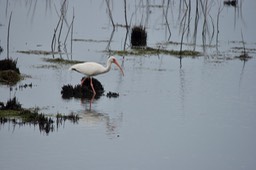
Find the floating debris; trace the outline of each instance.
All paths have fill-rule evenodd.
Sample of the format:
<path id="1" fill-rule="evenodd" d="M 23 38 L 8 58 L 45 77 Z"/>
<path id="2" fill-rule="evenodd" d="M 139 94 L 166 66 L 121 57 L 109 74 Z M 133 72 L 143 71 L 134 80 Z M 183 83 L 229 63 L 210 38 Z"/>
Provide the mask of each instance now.
<path id="1" fill-rule="evenodd" d="M 76 98 L 84 98 L 91 99 L 93 96 L 93 92 L 90 83 L 90 79 L 85 77 L 81 78 L 85 80 L 82 86 L 80 85 L 81 84 L 73 86 L 68 84 L 63 86 L 61 91 L 62 97 L 62 98 L 67 99 L 69 99 L 73 97 Z M 93 81 L 94 88 L 96 92 L 95 99 L 97 99 L 104 94 L 104 89 L 102 85 L 97 79 L 93 78 L 92 79 L 92 83 Z"/>
<path id="2" fill-rule="evenodd" d="M 111 97 L 115 98 L 119 97 L 119 93 L 114 92 L 110 92 L 110 91 L 105 95 L 109 98 L 113 98 Z"/>
<path id="3" fill-rule="evenodd" d="M 19 85 L 19 89 L 21 89 L 25 88 L 25 89 L 29 87 L 30 88 L 34 87 L 33 86 L 32 82 L 29 84 L 23 84 Z"/>

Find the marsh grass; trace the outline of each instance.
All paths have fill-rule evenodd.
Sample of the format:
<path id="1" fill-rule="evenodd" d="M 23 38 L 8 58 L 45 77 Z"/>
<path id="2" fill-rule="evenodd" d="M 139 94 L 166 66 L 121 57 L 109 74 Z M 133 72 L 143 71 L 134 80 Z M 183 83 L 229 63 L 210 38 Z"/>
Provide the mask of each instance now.
<path id="1" fill-rule="evenodd" d="M 71 60 L 60 58 L 43 58 L 44 61 L 47 62 L 51 63 L 60 64 L 68 65 L 80 63 L 85 62 L 83 61 L 75 60 Z"/>
<path id="2" fill-rule="evenodd" d="M 0 102 L 0 124 L 11 123 L 15 126 L 18 125 L 34 125 L 34 126 L 38 125 L 40 132 L 44 132 L 49 135 L 49 132 L 53 132 L 55 128 L 55 123 L 55 121 L 57 125 L 57 129 L 59 124 L 60 123 L 64 122 L 67 120 L 71 121 L 73 123 L 77 123 L 80 118 L 79 116 L 73 113 L 72 113 L 68 115 L 61 114 L 59 113 L 55 116 L 52 116 L 41 113 L 39 113 L 39 108 L 35 108 L 31 109 L 22 108 L 22 106 L 15 97 L 10 99 L 6 102 L 6 105 L 2 102 Z M 56 121 L 53 120 L 55 120 L 54 117 L 56 118 Z"/>
<path id="3" fill-rule="evenodd" d="M 17 53 L 27 54 L 42 55 L 52 55 L 54 52 L 54 54 L 58 54 L 59 52 L 48 51 L 40 50 L 18 50 Z"/>
<path id="4" fill-rule="evenodd" d="M 6 59 L 0 60 L 0 81 L 1 83 L 10 84 L 15 84 L 23 78 L 23 77 L 20 73 L 20 71 L 18 67 L 17 66 L 17 60 L 9 59 L 10 58 Z"/>
<path id="5" fill-rule="evenodd" d="M 147 47 L 143 48 L 135 48 L 128 50 L 112 50 L 109 52 L 115 55 L 121 55 L 119 56 L 133 55 L 140 56 L 147 55 L 157 55 L 162 54 L 166 55 L 183 56 L 190 56 L 194 57 L 197 56 L 201 56 L 201 53 L 197 51 L 183 50 L 184 51 L 174 50 L 158 49 L 156 48 Z"/>

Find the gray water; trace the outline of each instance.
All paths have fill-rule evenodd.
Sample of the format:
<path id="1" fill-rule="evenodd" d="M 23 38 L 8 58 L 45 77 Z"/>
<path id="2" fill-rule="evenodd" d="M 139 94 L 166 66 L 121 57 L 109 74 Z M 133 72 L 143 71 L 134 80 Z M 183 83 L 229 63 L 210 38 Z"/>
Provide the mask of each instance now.
<path id="1" fill-rule="evenodd" d="M 0 85 L 0 101 L 6 101 L 15 95 L 24 108 L 39 107 L 41 112 L 53 115 L 59 113 L 68 114 L 72 112 L 78 114 L 82 118 L 76 123 L 66 122 L 48 134 L 39 131 L 38 126 L 15 126 L 11 123 L 0 125 L 0 169 L 6 170 L 15 169 L 117 169 L 171 169 L 180 170 L 189 169 L 238 170 L 242 169 L 251 170 L 255 169 L 256 144 L 256 95 L 255 76 L 256 72 L 255 47 L 255 11 L 256 3 L 252 0 L 239 2 L 237 7 L 224 6 L 220 1 L 209 1 L 210 11 L 211 16 L 216 24 L 216 15 L 219 6 L 224 8 L 220 14 L 218 49 L 215 45 L 216 33 L 216 25 L 214 37 L 211 44 L 207 36 L 207 48 L 203 48 L 201 33 L 202 19 L 200 21 L 196 46 L 191 45 L 193 25 L 191 22 L 191 33 L 184 40 L 185 44 L 183 48 L 191 50 L 194 48 L 203 55 L 195 58 L 185 57 L 180 61 L 179 57 L 166 55 L 115 56 L 124 69 L 125 76 L 121 75 L 117 68 L 113 66 L 110 72 L 96 77 L 103 85 L 106 92 L 110 91 L 119 92 L 119 98 L 108 98 L 104 96 L 93 102 L 91 110 L 89 108 L 89 101 L 71 100 L 62 100 L 60 92 L 62 86 L 66 84 L 79 84 L 82 75 L 68 71 L 69 65 L 61 65 L 45 62 L 42 58 L 51 58 L 52 56 L 16 53 L 20 50 L 51 50 L 51 39 L 59 18 L 55 10 L 54 4 L 59 13 L 61 2 L 39 1 L 21 1 L 0 1 L 0 44 L 5 50 L 0 56 L 5 59 L 6 53 L 6 38 L 9 15 L 13 12 L 11 27 L 10 48 L 10 56 L 18 61 L 21 73 L 30 76 L 20 82 L 10 92 L 10 87 L 6 85 Z M 112 25 L 109 18 L 106 1 L 92 2 L 79 0 L 68 1 L 67 22 L 71 23 L 73 8 L 75 12 L 74 31 L 74 39 L 82 39 L 86 41 L 73 41 L 73 50 L 72 57 L 77 60 L 94 61 L 104 64 L 109 54 L 104 52 L 108 47 L 108 40 L 111 39 Z M 179 49 L 179 45 L 167 44 L 169 34 L 162 11 L 166 8 L 166 1 L 163 7 L 157 7 L 164 2 L 149 1 L 127 2 L 127 21 L 133 25 L 144 24 L 148 32 L 148 46 L 170 49 Z M 168 20 L 171 30 L 171 36 L 170 41 L 179 42 L 181 37 L 179 11 L 179 2 L 170 1 L 170 6 L 168 12 Z M 126 29 L 118 26 L 114 32 L 109 48 L 113 50 L 122 50 L 124 45 Z M 110 1 L 114 23 L 125 24 L 123 6 L 123 2 Z M 249 54 L 252 58 L 245 62 L 235 58 L 242 53 L 241 30 Z M 33 88 L 19 89 L 18 85 L 33 83 Z M 209 16 L 209 33 L 213 30 Z M 61 57 L 66 58 L 71 57 L 70 53 Z M 63 33 L 68 29 L 64 24 Z"/>

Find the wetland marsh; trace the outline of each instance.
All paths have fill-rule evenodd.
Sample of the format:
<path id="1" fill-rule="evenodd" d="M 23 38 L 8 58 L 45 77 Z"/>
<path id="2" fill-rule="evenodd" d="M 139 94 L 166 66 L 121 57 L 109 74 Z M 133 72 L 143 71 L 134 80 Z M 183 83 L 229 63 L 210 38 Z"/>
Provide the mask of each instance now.
<path id="1" fill-rule="evenodd" d="M 119 1 L 103 0 L 97 1 L 69 0 L 51 1 L 2 0 L 0 4 L 0 60 L 7 59 L 7 37 L 9 18 L 12 12 L 9 42 L 9 56 L 16 61 L 23 79 L 14 84 L 0 83 L 0 101 L 4 107 L 7 101 L 14 98 L 20 103 L 22 108 L 36 110 L 35 114 L 42 115 L 51 120 L 50 128 L 47 132 L 40 129 L 39 123 L 20 125 L 11 117 L 9 121 L 1 122 L 7 117 L 1 114 L 0 135 L 0 169 L 6 170 L 17 169 L 83 169 L 98 170 L 105 169 L 118 170 L 122 169 L 127 170 L 136 169 L 141 170 L 170 169 L 181 170 L 188 169 L 203 170 L 254 169 L 256 154 L 256 85 L 256 38 L 255 34 L 256 0 L 236 1 L 236 4 L 210 0 L 150 1 Z M 61 92 L 63 86 L 69 84 L 73 86 L 79 84 L 83 75 L 68 71 L 71 65 L 81 61 L 93 61 L 104 65 L 111 54 L 115 56 L 123 69 L 126 76 L 122 76 L 114 65 L 109 73 L 94 77 L 104 86 L 104 94 L 93 102 L 90 110 L 90 99 L 70 98 L 63 98 Z M 132 26 L 142 25 L 147 32 L 146 48 L 133 49 L 130 42 Z M 63 121 L 70 116 L 74 115 L 75 121 Z M 179 53 L 181 51 L 196 52 L 191 55 Z M 108 97 L 112 92 L 117 97 Z"/>

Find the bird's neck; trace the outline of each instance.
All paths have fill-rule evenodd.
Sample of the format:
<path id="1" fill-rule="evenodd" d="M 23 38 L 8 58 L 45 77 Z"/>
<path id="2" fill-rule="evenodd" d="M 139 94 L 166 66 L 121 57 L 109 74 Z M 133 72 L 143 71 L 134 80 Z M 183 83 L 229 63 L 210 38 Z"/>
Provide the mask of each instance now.
<path id="1" fill-rule="evenodd" d="M 107 61 L 105 68 L 104 73 L 110 71 L 111 67 L 111 64 L 113 64 L 109 61 Z"/>

